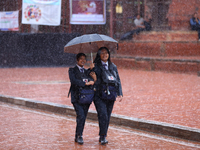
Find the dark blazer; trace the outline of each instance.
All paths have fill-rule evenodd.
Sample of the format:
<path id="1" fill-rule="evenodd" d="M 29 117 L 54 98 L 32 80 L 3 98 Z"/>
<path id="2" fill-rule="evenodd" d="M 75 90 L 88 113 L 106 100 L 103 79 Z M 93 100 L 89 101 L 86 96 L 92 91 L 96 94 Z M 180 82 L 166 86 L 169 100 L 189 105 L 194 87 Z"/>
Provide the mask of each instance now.
<path id="1" fill-rule="evenodd" d="M 196 22 L 194 17 L 190 19 L 190 23 L 192 31 L 193 30 L 197 30 L 195 29 L 199 28 L 200 24 L 200 22 L 198 18 L 197 17 L 198 23 Z"/>
<path id="2" fill-rule="evenodd" d="M 104 83 L 103 82 L 101 76 L 103 68 L 102 63 L 97 63 L 99 64 L 95 64 L 95 66 L 94 70 L 96 74 L 97 78 L 97 80 L 94 85 L 94 87 L 99 95 L 100 89 L 100 85 Z M 108 69 L 113 71 L 115 72 L 117 77 L 116 78 L 118 83 L 117 90 L 118 90 L 117 94 L 118 96 L 121 95 L 123 96 L 121 83 L 117 68 L 117 66 L 113 63 L 109 63 L 108 68 Z"/>
<path id="3" fill-rule="evenodd" d="M 73 68 L 69 68 L 69 76 L 71 84 L 70 90 L 69 93 L 71 93 L 71 103 L 77 102 L 78 101 L 79 89 L 80 87 L 84 87 L 86 86 L 84 80 L 83 82 L 83 78 L 87 78 L 89 81 L 94 80 L 90 77 L 89 73 L 91 72 L 88 70 L 84 69 L 84 73 L 81 73 L 78 67 L 76 66 Z"/>

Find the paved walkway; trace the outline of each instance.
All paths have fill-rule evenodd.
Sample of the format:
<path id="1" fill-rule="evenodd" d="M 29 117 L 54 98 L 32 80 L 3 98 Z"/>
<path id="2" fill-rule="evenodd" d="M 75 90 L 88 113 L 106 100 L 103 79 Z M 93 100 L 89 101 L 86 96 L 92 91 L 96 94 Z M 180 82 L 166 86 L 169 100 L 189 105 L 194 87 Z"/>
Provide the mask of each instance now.
<path id="1" fill-rule="evenodd" d="M 200 129 L 200 78 L 196 75 L 171 73 L 143 71 L 139 71 L 128 69 L 119 69 L 119 73 L 121 78 L 124 97 L 122 102 L 116 102 L 114 107 L 113 114 L 123 115 L 135 118 L 139 118 L 154 121 L 164 122 L 194 128 Z M 70 98 L 67 97 L 70 84 L 68 76 L 68 68 L 15 68 L 11 69 L 0 69 L 0 94 L 2 95 L 27 98 L 40 101 L 51 102 L 72 106 L 70 102 Z M 94 104 L 89 109 L 91 110 L 95 110 Z"/>
<path id="2" fill-rule="evenodd" d="M 120 128 L 116 126 L 111 125 L 108 132 L 109 136 L 108 138 L 109 144 L 105 146 L 101 146 L 98 141 L 98 125 L 96 122 L 88 121 L 86 123 L 83 136 L 85 144 L 79 145 L 74 142 L 75 118 L 45 112 L 12 105 L 0 102 L 0 149 L 3 150 L 12 149 L 16 150 L 21 149 L 38 150 L 42 150 L 46 149 L 51 150 L 64 150 L 68 149 L 73 150 L 86 150 L 84 149 L 93 150 L 118 150 L 116 149 L 123 150 L 132 149 L 136 150 L 147 149 L 152 150 L 159 149 L 166 150 L 170 149 L 183 150 L 195 150 L 200 149 L 200 145 L 197 143 L 188 142 L 183 140 L 179 140 L 171 138 L 165 136 L 149 134 L 142 132 L 125 128 Z"/>

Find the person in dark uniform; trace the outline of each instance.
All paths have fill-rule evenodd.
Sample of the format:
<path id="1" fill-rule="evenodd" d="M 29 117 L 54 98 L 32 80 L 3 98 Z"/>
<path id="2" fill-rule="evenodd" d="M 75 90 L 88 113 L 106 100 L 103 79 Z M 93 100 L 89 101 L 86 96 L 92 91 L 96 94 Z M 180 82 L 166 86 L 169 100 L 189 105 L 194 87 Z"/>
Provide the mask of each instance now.
<path id="1" fill-rule="evenodd" d="M 198 38 L 200 42 L 200 19 L 198 18 L 198 14 L 196 11 L 193 15 L 193 16 L 190 20 L 191 29 L 194 30 L 198 31 Z"/>
<path id="2" fill-rule="evenodd" d="M 79 144 L 83 144 L 84 143 L 83 140 L 82 135 L 87 115 L 91 102 L 83 103 L 80 100 L 80 96 L 79 98 L 80 93 L 80 89 L 82 89 L 86 88 L 94 90 L 93 87 L 94 84 L 96 79 L 96 75 L 95 73 L 85 69 L 84 66 L 84 65 L 86 62 L 86 56 L 84 53 L 80 53 L 76 55 L 77 65 L 73 68 L 69 68 L 69 76 L 71 84 L 70 90 L 69 93 L 71 93 L 71 102 L 76 112 L 76 122 L 75 141 L 76 142 Z"/>
<path id="3" fill-rule="evenodd" d="M 98 51 L 96 57 L 94 61 L 95 66 L 90 66 L 90 68 L 94 70 L 96 74 L 97 78 L 97 80 L 94 85 L 96 90 L 95 94 L 94 103 L 98 114 L 99 128 L 99 142 L 103 145 L 109 143 L 106 139 L 108 129 L 111 115 L 116 98 L 118 96 L 120 102 L 122 99 L 122 90 L 121 83 L 116 65 L 110 61 L 110 54 L 109 50 L 105 47 L 101 47 Z"/>

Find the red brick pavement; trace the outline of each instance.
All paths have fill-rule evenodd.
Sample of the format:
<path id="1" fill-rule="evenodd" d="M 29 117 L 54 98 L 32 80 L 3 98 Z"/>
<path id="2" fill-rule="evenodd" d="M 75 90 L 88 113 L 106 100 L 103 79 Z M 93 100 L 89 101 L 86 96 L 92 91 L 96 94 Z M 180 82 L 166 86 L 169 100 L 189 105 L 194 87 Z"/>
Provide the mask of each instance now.
<path id="1" fill-rule="evenodd" d="M 186 126 L 200 129 L 200 78 L 196 75 L 173 73 L 140 71 L 129 69 L 119 69 L 119 73 L 121 78 L 124 97 L 122 102 L 116 102 L 114 108 L 113 113 L 116 114 L 123 115 L 131 117 L 163 122 Z M 72 106 L 70 102 L 70 98 L 67 98 L 68 91 L 70 85 L 68 75 L 68 68 L 14 68 L 12 69 L 0 69 L 0 94 L 10 96 L 27 98 L 42 101 L 63 104 Z M 90 109 L 95 110 L 93 104 Z"/>
<path id="2" fill-rule="evenodd" d="M 87 121 L 85 127 L 83 136 L 85 144 L 79 145 L 74 142 L 75 122 L 75 118 L 39 111 L 31 109 L 23 108 L 16 106 L 3 103 L 0 102 L 0 150 L 17 149 L 35 149 L 64 150 L 68 149 L 73 150 L 86 150 L 84 149 L 97 150 L 95 149 L 104 150 L 118 149 L 122 150 L 133 149 L 135 150 L 140 149 L 160 149 L 164 150 L 166 149 L 189 150 L 193 149 L 194 150 L 200 149 L 200 145 L 198 143 L 190 142 L 185 141 L 162 136 L 158 135 L 149 134 L 142 132 L 125 128 L 121 128 L 112 125 L 109 129 L 107 138 L 109 142 L 107 146 L 101 146 L 98 142 L 98 124 L 91 121 Z"/>

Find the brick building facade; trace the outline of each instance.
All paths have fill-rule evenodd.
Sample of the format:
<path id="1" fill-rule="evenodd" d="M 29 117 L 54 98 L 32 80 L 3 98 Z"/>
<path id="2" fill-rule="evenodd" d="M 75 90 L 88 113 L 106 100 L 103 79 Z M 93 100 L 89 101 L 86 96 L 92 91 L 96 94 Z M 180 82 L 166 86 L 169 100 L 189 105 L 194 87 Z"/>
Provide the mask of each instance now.
<path id="1" fill-rule="evenodd" d="M 171 4 L 170 5 L 169 10 L 167 14 L 168 19 L 168 23 L 172 30 L 186 30 L 190 29 L 189 21 L 192 16 L 194 13 L 195 12 L 199 12 L 199 16 L 200 14 L 200 0 L 172 0 Z M 200 19 L 200 16 L 199 17 Z"/>
<path id="2" fill-rule="evenodd" d="M 144 17 L 152 17 L 152 25 L 154 31 L 175 30 L 190 30 L 189 20 L 192 16 L 195 11 L 199 12 L 200 0 L 140 0 L 106 0 L 106 16 L 107 20 L 105 25 L 71 25 L 69 22 L 69 0 L 62 0 L 62 9 L 61 18 L 62 18 L 60 26 L 39 26 L 39 33 L 54 32 L 66 33 L 77 32 L 82 34 L 89 33 L 93 33 L 95 32 L 109 35 L 115 37 L 113 38 L 118 38 L 124 33 L 131 30 L 133 25 L 133 21 L 136 13 L 140 13 Z M 0 0 L 0 11 L 12 11 L 19 10 L 19 14 L 20 30 L 19 32 L 30 32 L 30 25 L 25 25 L 21 24 L 21 12 L 22 0 Z M 121 7 L 121 12 L 117 12 L 117 7 Z"/>

